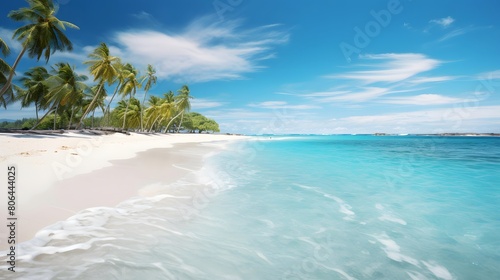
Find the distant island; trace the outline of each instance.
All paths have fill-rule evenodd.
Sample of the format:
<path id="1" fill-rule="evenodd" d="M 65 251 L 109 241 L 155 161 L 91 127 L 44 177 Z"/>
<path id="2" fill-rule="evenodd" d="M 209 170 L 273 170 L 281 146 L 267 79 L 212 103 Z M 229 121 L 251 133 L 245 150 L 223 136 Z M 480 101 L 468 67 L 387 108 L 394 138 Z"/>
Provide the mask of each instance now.
<path id="1" fill-rule="evenodd" d="M 423 136 L 480 136 L 485 137 L 483 136 L 492 137 L 500 137 L 500 133 L 446 133 L 426 134 L 401 134 L 381 133 L 375 133 L 372 135 L 377 136 L 404 136 L 408 135 Z"/>

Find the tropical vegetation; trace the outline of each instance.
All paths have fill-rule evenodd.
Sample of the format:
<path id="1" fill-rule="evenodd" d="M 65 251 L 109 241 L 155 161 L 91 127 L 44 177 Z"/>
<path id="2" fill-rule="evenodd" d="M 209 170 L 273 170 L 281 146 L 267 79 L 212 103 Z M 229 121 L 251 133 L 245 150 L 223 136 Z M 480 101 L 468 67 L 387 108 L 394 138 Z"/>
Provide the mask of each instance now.
<path id="1" fill-rule="evenodd" d="M 177 92 L 167 91 L 160 96 L 151 93 L 151 89 L 156 85 L 158 80 L 155 67 L 149 63 L 143 75 L 136 67 L 113 55 L 106 43 L 101 43 L 88 55 L 88 59 L 82 63 L 88 67 L 90 78 L 76 72 L 76 66 L 68 63 L 57 63 L 49 67 L 36 66 L 28 70 L 15 80 L 15 71 L 25 54 L 38 61 L 43 56 L 47 64 L 55 51 L 71 51 L 73 47 L 71 42 L 65 35 L 66 28 L 79 29 L 76 25 L 56 18 L 58 7 L 50 0 L 26 0 L 28 6 L 12 11 L 7 16 L 13 20 L 27 23 L 14 31 L 12 38 L 21 43 L 21 50 L 11 66 L 4 58 L 12 52 L 4 39 L 0 37 L 0 106 L 5 108 L 14 101 L 23 108 L 34 108 L 34 118 L 20 120 L 15 122 L 0 122 L 0 128 L 45 129 L 69 129 L 92 128 L 128 130 L 146 132 L 179 132 L 183 130 L 194 133 L 211 132 L 219 132 L 219 126 L 215 121 L 195 112 L 190 112 L 192 96 L 188 85 L 183 85 Z M 141 88 L 144 94 L 140 101 L 136 96 Z M 115 107 L 111 108 L 114 98 L 120 98 Z"/>

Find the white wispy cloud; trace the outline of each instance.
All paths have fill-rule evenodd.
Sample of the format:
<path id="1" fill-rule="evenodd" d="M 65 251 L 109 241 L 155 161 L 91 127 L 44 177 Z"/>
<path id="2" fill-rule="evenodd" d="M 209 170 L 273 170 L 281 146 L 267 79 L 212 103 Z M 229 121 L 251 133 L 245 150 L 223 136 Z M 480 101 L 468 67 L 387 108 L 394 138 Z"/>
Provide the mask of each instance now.
<path id="1" fill-rule="evenodd" d="M 142 10 L 143 11 L 140 11 L 131 15 L 133 18 L 140 21 L 144 24 L 150 26 L 161 26 L 161 23 L 151 14 L 147 12 Z"/>
<path id="2" fill-rule="evenodd" d="M 491 119 L 496 119 L 500 118 L 500 106 L 479 106 L 475 107 L 466 107 L 442 109 L 416 111 L 408 112 L 377 115 L 359 116 L 353 116 L 340 119 L 341 120 L 353 124 L 375 124 L 379 125 L 412 124 L 422 124 L 434 122 L 443 124 L 450 123 L 458 123 L 468 120 Z"/>
<path id="3" fill-rule="evenodd" d="M 154 18 L 152 15 L 144 11 L 140 11 L 134 14 L 131 15 L 135 18 L 140 19 L 150 20 Z"/>
<path id="4" fill-rule="evenodd" d="M 197 98 L 192 100 L 191 99 L 191 104 L 192 110 L 206 109 L 210 108 L 214 108 L 223 106 L 225 103 L 207 99 L 203 99 Z"/>
<path id="5" fill-rule="evenodd" d="M 459 78 L 455 76 L 438 76 L 434 77 L 417 77 L 408 81 L 409 83 L 416 84 L 432 83 L 437 82 L 441 82 L 453 80 L 457 78 Z"/>
<path id="6" fill-rule="evenodd" d="M 60 62 L 67 62 L 78 67 L 78 69 L 85 69 L 89 68 L 87 66 L 83 64 L 84 61 L 89 60 L 88 55 L 92 50 L 87 53 L 76 51 L 70 51 L 72 52 L 64 51 L 58 51 L 51 55 L 50 59 L 50 63 L 52 64 Z M 78 46 L 74 46 L 75 50 L 82 49 Z M 86 69 L 84 73 L 89 73 Z"/>
<path id="7" fill-rule="evenodd" d="M 452 76 L 448 75 L 432 76 L 422 76 L 417 74 L 398 83 L 379 80 L 377 86 L 359 86 L 359 83 L 353 82 L 349 80 L 342 81 L 341 84 L 327 90 L 321 91 L 314 91 L 307 93 L 278 93 L 284 95 L 289 95 L 299 97 L 310 101 L 310 104 L 342 104 L 343 108 L 356 108 L 352 105 L 366 106 L 366 102 L 383 104 L 402 105 L 429 106 L 476 102 L 484 99 L 491 95 L 492 87 L 497 86 L 497 82 L 500 77 L 500 69 L 471 76 L 480 80 L 485 80 L 489 81 L 484 88 L 477 89 L 473 96 L 469 98 L 459 98 L 443 94 L 438 88 L 435 93 L 425 93 L 433 86 L 425 87 L 420 85 L 432 83 L 445 82 L 457 79 L 471 77 L 467 76 Z M 345 76 L 352 75 L 352 71 L 347 74 L 337 74 L 337 76 Z M 360 65 L 354 67 L 373 67 L 373 65 Z M 487 90 L 483 92 L 479 90 Z"/>
<path id="8" fill-rule="evenodd" d="M 466 103 L 446 108 L 419 110 L 412 110 L 405 112 L 358 115 L 332 118 L 317 115 L 309 111 L 290 111 L 286 110 L 274 111 L 258 111 L 239 108 L 215 110 L 203 114 L 218 121 L 223 131 L 230 132 L 239 132 L 260 134 L 265 133 L 281 134 L 286 133 L 372 133 L 376 132 L 399 133 L 427 133 L 450 132 L 492 132 L 500 125 L 500 106 L 464 106 L 471 103 Z"/>
<path id="9" fill-rule="evenodd" d="M 306 110 L 318 108 L 318 106 L 305 104 L 296 105 L 288 104 L 287 102 L 283 101 L 264 101 L 266 102 L 248 104 L 250 107 L 254 107 L 264 109 L 285 109 L 302 110 Z"/>
<path id="10" fill-rule="evenodd" d="M 485 72 L 478 75 L 477 78 L 481 80 L 496 80 L 500 79 L 500 70 L 495 70 L 493 71 Z"/>
<path id="11" fill-rule="evenodd" d="M 414 53 L 389 53 L 385 54 L 364 55 L 360 58 L 372 64 L 366 65 L 362 65 L 362 67 L 374 68 L 374 70 L 366 70 L 354 71 L 343 74 L 331 75 L 327 77 L 331 78 L 355 80 L 363 82 L 366 84 L 381 82 L 393 83 L 402 81 L 419 74 L 433 69 L 440 65 L 442 61 L 430 58 L 422 54 Z"/>
<path id="12" fill-rule="evenodd" d="M 273 119 L 273 113 L 265 111 L 259 112 L 252 110 L 240 108 L 233 108 L 231 109 L 212 110 L 203 113 L 208 117 L 223 121 L 226 120 L 238 121 L 249 120 L 260 120 L 258 121 Z"/>
<path id="13" fill-rule="evenodd" d="M 273 111 L 264 111 L 260 113 L 245 110 L 237 109 L 235 110 L 227 110 L 222 112 L 224 115 L 220 122 L 225 131 L 245 131 L 246 133 L 257 134 L 275 134 L 298 133 L 305 132 L 304 128 L 308 129 L 311 125 L 316 128 L 319 123 L 326 124 L 317 119 L 317 116 L 312 116 L 308 113 L 301 113 L 305 111 L 294 111 L 285 109 Z M 317 121 L 315 124 L 313 120 Z"/>
<path id="14" fill-rule="evenodd" d="M 279 113 L 268 111 L 259 112 L 243 109 L 230 109 L 211 112 L 207 112 L 206 115 L 217 120 L 221 125 L 222 130 L 230 132 L 241 131 L 248 133 L 273 133 L 277 134 L 288 133 L 372 133 L 376 132 L 399 133 L 427 133 L 450 132 L 490 132 L 500 124 L 500 106 L 462 106 L 457 105 L 453 107 L 425 110 L 416 110 L 404 112 L 360 115 L 332 118 L 327 118 L 314 115 L 298 116 L 285 110 Z"/>
<path id="15" fill-rule="evenodd" d="M 439 25 L 444 28 L 446 28 L 450 26 L 454 21 L 455 23 L 455 19 L 450 16 L 444 18 L 431 20 L 428 22 L 433 23 L 434 23 Z"/>
<path id="16" fill-rule="evenodd" d="M 469 101 L 466 99 L 456 98 L 435 94 L 420 94 L 420 95 L 404 97 L 397 97 L 387 98 L 380 101 L 382 103 L 394 104 L 405 105 L 432 105 L 453 104 L 460 103 Z"/>
<path id="17" fill-rule="evenodd" d="M 139 67 L 144 67 L 148 64 L 155 65 L 159 77 L 165 79 L 172 79 L 178 82 L 199 82 L 226 79 L 236 79 L 241 78 L 247 73 L 256 71 L 263 67 L 258 61 L 272 57 L 273 49 L 276 45 L 287 43 L 289 34 L 277 30 L 278 26 L 274 25 L 260 27 L 242 31 L 238 22 L 234 21 L 226 21 L 223 25 L 208 17 L 204 17 L 195 21 L 182 32 L 172 33 L 149 30 L 134 30 L 118 32 L 114 38 L 117 49 L 117 55 Z"/>
<path id="18" fill-rule="evenodd" d="M 442 36 L 439 40 L 438 38 L 438 42 L 442 42 L 468 33 L 471 32 L 482 29 L 491 28 L 490 26 L 477 27 L 471 25 L 471 26 L 460 28 L 455 29 Z"/>
<path id="19" fill-rule="evenodd" d="M 448 33 L 441 37 L 438 41 L 441 42 L 445 41 L 450 39 L 464 34 L 471 30 L 470 29 L 464 28 L 459 28 L 461 29 L 456 29 Z"/>
<path id="20" fill-rule="evenodd" d="M 416 91 L 415 85 L 433 82 L 447 81 L 455 78 L 451 76 L 420 76 L 421 74 L 432 70 L 438 67 L 442 62 L 436 59 L 430 58 L 423 54 L 415 53 L 388 53 L 384 54 L 375 54 L 365 55 L 361 57 L 362 62 L 351 66 L 357 70 L 326 76 L 329 78 L 340 80 L 338 87 L 332 90 L 312 92 L 300 96 L 311 99 L 321 103 L 325 102 L 330 103 L 343 102 L 360 103 L 370 101 L 375 101 L 385 95 Z"/>
<path id="21" fill-rule="evenodd" d="M 307 97 L 334 97 L 340 95 L 348 94 L 352 92 L 348 90 L 335 90 L 333 91 L 322 91 L 305 94 L 304 94 L 300 96 Z"/>
<path id="22" fill-rule="evenodd" d="M 364 87 L 356 91 L 349 91 L 345 93 L 327 97 L 321 98 L 318 100 L 321 102 L 335 102 L 339 101 L 352 102 L 363 102 L 378 98 L 384 95 L 391 93 L 390 88 L 372 87 Z"/>

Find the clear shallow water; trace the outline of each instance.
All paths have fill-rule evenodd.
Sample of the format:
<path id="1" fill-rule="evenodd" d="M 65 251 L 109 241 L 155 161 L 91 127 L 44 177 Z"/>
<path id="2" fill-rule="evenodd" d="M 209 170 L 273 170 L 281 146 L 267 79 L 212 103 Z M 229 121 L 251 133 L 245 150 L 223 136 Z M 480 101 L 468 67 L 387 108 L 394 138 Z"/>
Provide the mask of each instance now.
<path id="1" fill-rule="evenodd" d="M 262 138 L 248 142 L 235 144 L 227 151 L 210 158 L 204 169 L 167 187 L 169 191 L 153 198 L 129 200 L 116 208 L 98 208 L 90 209 L 39 234 L 37 239 L 21 248 L 18 276 L 28 279 L 307 279 L 500 279 L 500 138 L 439 137 L 307 136 Z M 1 266 L 0 279 L 6 270 Z"/>

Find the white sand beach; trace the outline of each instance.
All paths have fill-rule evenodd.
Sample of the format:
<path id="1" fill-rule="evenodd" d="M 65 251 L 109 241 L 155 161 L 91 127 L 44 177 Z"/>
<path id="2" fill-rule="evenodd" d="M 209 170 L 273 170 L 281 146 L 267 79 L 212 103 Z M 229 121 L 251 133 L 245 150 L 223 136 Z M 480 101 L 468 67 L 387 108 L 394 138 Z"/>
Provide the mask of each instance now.
<path id="1" fill-rule="evenodd" d="M 129 198 L 136 196 L 146 196 L 155 195 L 154 190 L 142 188 L 147 185 L 160 180 L 164 183 L 173 182 L 193 170 L 201 168 L 204 156 L 221 149 L 221 145 L 208 145 L 202 146 L 198 144 L 219 141 L 243 140 L 246 136 L 198 134 L 157 134 L 151 135 L 135 134 L 127 135 L 119 133 L 101 136 L 72 133 L 65 133 L 61 135 L 10 134 L 0 134 L 0 180 L 3 184 L 0 205 L 0 218 L 5 222 L 7 217 L 7 166 L 16 165 L 16 189 L 17 243 L 32 239 L 37 231 L 58 221 L 64 220 L 84 209 L 103 206 L 112 207 Z M 7 229 L 4 225 L 0 230 L 0 248 L 7 249 Z M 160 150 L 159 148 L 173 148 Z"/>

